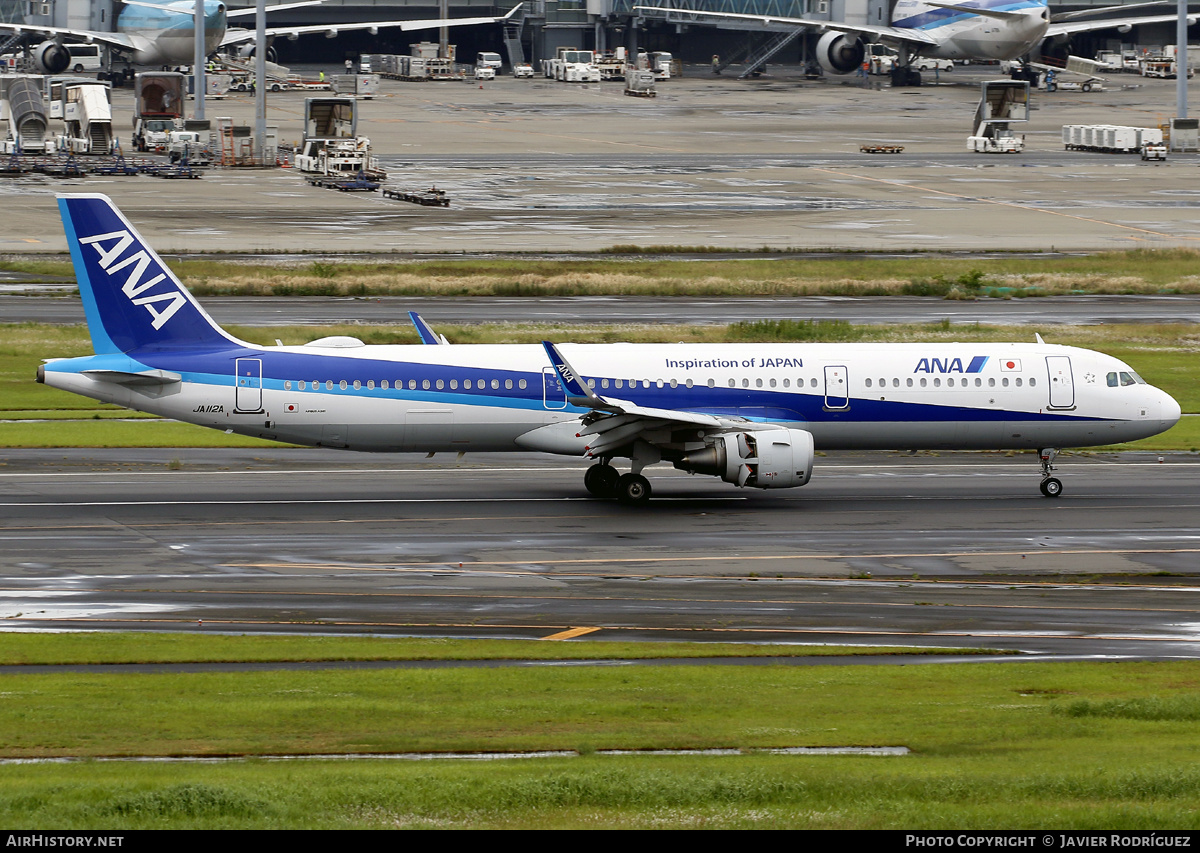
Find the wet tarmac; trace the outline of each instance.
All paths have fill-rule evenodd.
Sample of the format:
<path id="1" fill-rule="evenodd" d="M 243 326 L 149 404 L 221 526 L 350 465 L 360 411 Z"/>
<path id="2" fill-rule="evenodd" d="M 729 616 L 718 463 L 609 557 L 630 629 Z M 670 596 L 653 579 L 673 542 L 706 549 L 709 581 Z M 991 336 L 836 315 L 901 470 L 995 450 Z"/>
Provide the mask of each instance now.
<path id="1" fill-rule="evenodd" d="M 716 77 L 692 66 L 684 78 L 661 83 L 656 100 L 624 98 L 619 84 L 574 85 L 502 78 L 487 84 L 382 82 L 380 98 L 362 102 L 360 132 L 369 136 L 393 187 L 415 191 L 434 185 L 450 194 L 450 209 L 422 208 L 370 194 L 337 193 L 310 187 L 293 170 L 212 170 L 200 181 L 172 182 L 146 177 L 56 181 L 34 176 L 0 182 L 0 206 L 22 214 L 6 221 L 0 252 L 63 251 L 54 192 L 108 192 L 161 252 L 387 252 L 588 251 L 622 245 L 868 250 L 1075 250 L 1200 245 L 1200 191 L 1189 188 L 1200 160 L 1196 154 L 1174 155 L 1165 163 L 1142 163 L 1137 156 L 1064 152 L 1060 127 L 1070 123 L 1157 125 L 1174 110 L 1174 83 L 1114 75 L 1109 92 L 1036 94 L 1023 155 L 982 155 L 965 152 L 981 80 L 996 76 L 996 69 L 970 66 L 942 76 L 939 84 L 903 91 L 846 80 L 804 81 L 796 69 L 778 68 L 774 78 L 748 82 Z M 268 119 L 284 142 L 300 141 L 305 92 L 271 94 Z M 252 123 L 253 100 L 242 95 L 208 103 L 207 114 Z M 866 141 L 904 145 L 900 155 L 866 155 L 857 150 Z M 118 130 L 131 112 L 131 92 L 115 94 Z"/>
<path id="2" fill-rule="evenodd" d="M 115 629 L 544 638 L 570 628 L 592 639 L 682 639 L 803 644 L 839 643 L 1006 650 L 1041 657 L 1195 657 L 1200 639 L 1200 589 L 1193 578 L 1200 537 L 1194 456 L 1136 454 L 1059 457 L 1067 493 L 1053 502 L 1039 496 L 1033 456 L 994 454 L 837 454 L 818 460 L 811 486 L 779 493 L 741 491 L 713 480 L 654 467 L 655 500 L 637 511 L 583 497 L 582 463 L 553 457 L 480 455 L 454 461 L 375 458 L 318 450 L 173 450 L 11 451 L 0 477 L 0 625 L 8 629 Z"/>

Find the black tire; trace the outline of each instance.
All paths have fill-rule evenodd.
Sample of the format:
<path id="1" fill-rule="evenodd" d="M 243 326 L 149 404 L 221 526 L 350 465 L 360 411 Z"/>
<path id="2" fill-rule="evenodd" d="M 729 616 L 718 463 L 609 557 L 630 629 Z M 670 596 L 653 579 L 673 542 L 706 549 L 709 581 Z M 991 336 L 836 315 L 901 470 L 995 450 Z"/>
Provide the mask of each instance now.
<path id="1" fill-rule="evenodd" d="M 1063 489 L 1063 484 L 1059 479 L 1052 477 L 1043 481 L 1040 485 L 1040 490 L 1045 497 L 1052 498 L 1057 498 L 1061 496 Z"/>
<path id="2" fill-rule="evenodd" d="M 649 481 L 641 475 L 629 473 L 621 476 L 617 485 L 617 498 L 620 503 L 628 505 L 642 504 L 649 500 L 651 493 L 651 487 Z"/>
<path id="3" fill-rule="evenodd" d="M 77 62 L 73 69 L 74 73 L 79 74 L 83 72 L 83 65 Z"/>
<path id="4" fill-rule="evenodd" d="M 604 464 L 597 464 L 590 467 L 585 474 L 584 481 L 585 487 L 589 493 L 598 498 L 605 499 L 611 499 L 617 496 L 617 488 L 620 476 L 616 469 L 610 465 Z"/>

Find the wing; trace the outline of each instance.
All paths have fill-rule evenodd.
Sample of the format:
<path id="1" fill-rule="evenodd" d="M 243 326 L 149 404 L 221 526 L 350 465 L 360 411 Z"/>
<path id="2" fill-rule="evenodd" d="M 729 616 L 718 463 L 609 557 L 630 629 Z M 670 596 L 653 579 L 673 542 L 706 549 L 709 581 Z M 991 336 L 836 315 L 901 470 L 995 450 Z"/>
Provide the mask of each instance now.
<path id="1" fill-rule="evenodd" d="M 279 11 L 322 4 L 326 0 L 305 0 L 298 2 L 267 6 L 264 11 L 268 14 Z M 226 10 L 226 19 L 252 17 L 256 15 L 256 8 L 245 8 L 247 9 Z M 127 4 L 137 4 L 135 0 L 122 0 Z"/>
<path id="2" fill-rule="evenodd" d="M 601 457 L 640 438 L 655 443 L 647 434 L 659 430 L 673 431 L 683 428 L 697 429 L 697 441 L 701 433 L 720 432 L 731 429 L 745 430 L 754 428 L 753 424 L 700 413 L 640 406 L 631 402 L 597 395 L 572 367 L 556 345 L 548 341 L 542 343 L 571 404 L 592 410 L 582 417 L 583 428 L 576 434 L 580 437 L 594 436 L 585 449 L 586 456 Z"/>
<path id="3" fill-rule="evenodd" d="M 1149 24 L 1174 22 L 1178 20 L 1178 14 L 1119 18 L 1083 21 L 1077 20 L 1052 22 L 1046 33 L 1046 37 L 1063 36 L 1068 36 L 1073 34 L 1122 27 L 1129 27 Z M 1187 20 L 1189 26 L 1196 22 L 1197 16 L 1189 15 Z"/>
<path id="4" fill-rule="evenodd" d="M 268 37 L 281 37 L 294 38 L 308 34 L 323 34 L 330 38 L 342 32 L 367 30 L 373 32 L 385 28 L 395 28 L 406 31 L 458 26 L 466 26 L 497 23 L 507 20 L 521 7 L 519 3 L 504 16 L 393 21 L 380 21 L 330 24 L 267 28 L 265 32 Z M 254 40 L 256 33 L 252 30 L 227 30 L 220 46 L 246 43 Z"/>
<path id="5" fill-rule="evenodd" d="M 737 13 L 710 12 L 680 8 L 649 6 L 633 6 L 644 17 L 668 20 L 679 23 L 703 23 L 706 18 L 753 21 L 768 25 L 781 25 L 785 27 L 807 27 L 823 31 L 835 31 L 867 36 L 883 40 L 921 45 L 937 45 L 940 41 L 921 30 L 886 26 L 851 25 L 838 22 L 781 16 L 772 16 Z"/>
<path id="6" fill-rule="evenodd" d="M 934 2 L 934 0 L 922 0 L 926 5 L 998 20 L 1013 21 L 1025 20 L 1028 16 L 1020 12 L 1013 12 L 981 8 L 943 2 Z"/>
<path id="7" fill-rule="evenodd" d="M 49 39 L 61 38 L 65 42 L 99 43 L 123 51 L 147 50 L 151 45 L 150 39 L 128 34 L 20 24 L 0 23 L 0 33 L 11 33 L 15 35 L 29 35 L 36 38 Z"/>

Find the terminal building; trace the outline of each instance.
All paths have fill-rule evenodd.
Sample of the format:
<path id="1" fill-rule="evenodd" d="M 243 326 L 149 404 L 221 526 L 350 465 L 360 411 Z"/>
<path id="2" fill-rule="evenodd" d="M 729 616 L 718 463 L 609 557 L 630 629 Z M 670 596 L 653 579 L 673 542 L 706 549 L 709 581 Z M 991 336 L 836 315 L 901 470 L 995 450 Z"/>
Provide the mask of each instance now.
<path id="1" fill-rule="evenodd" d="M 778 24 L 728 20 L 702 25 L 680 21 L 646 19 L 635 14 L 634 5 L 656 5 L 704 11 L 727 12 L 887 25 L 894 0 L 526 0 L 508 25 L 480 26 L 450 30 L 459 57 L 473 57 L 477 51 L 496 51 L 509 60 L 516 56 L 533 63 L 552 56 L 559 47 L 605 50 L 621 46 L 631 49 L 664 50 L 686 62 L 707 63 L 713 55 L 742 64 L 753 61 L 800 65 L 810 58 L 817 34 Z M 436 30 L 428 34 L 385 29 L 372 36 L 368 31 L 343 33 L 331 39 L 312 34 L 293 41 L 278 38 L 273 45 L 275 55 L 282 64 L 330 63 L 334 67 L 361 54 L 408 54 L 410 42 L 436 38 Z M 438 18 L 439 6 L 429 0 L 325 0 L 323 4 L 273 13 L 269 25 L 276 26 Z M 110 30 L 118 0 L 0 0 L 0 21 L 97 30 Z M 1168 23 L 1136 27 L 1124 34 L 1115 29 L 1075 36 L 1069 50 L 1081 56 L 1093 56 L 1099 50 L 1160 46 L 1175 43 L 1175 26 Z M 450 17 L 503 15 L 516 0 L 447 0 Z M 1050 0 L 1053 13 L 1120 6 L 1113 0 Z M 1161 3 L 1161 8 L 1147 8 L 1142 0 L 1125 0 L 1124 5 L 1139 5 L 1135 15 L 1171 14 L 1176 7 L 1174 2 Z M 12 49 L 0 35 L 0 55 Z M 1046 48 L 1066 53 L 1068 45 L 1050 45 Z M 243 7 L 250 3 L 230 0 L 230 6 Z"/>

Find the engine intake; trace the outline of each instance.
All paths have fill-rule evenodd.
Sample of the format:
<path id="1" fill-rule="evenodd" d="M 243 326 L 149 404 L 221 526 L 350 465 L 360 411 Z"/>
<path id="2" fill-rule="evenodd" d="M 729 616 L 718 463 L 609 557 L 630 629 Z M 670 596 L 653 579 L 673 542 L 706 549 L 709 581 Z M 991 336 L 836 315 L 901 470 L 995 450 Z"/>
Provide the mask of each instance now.
<path id="1" fill-rule="evenodd" d="M 39 74 L 58 74 L 63 72 L 69 67 L 71 60 L 71 54 L 65 46 L 55 41 L 47 41 L 37 46 L 32 52 L 32 57 Z"/>
<path id="2" fill-rule="evenodd" d="M 837 74 L 849 74 L 859 69 L 864 61 L 866 50 L 864 42 L 855 36 L 836 32 L 827 32 L 818 42 L 816 47 L 817 61 L 826 72 Z"/>
<path id="3" fill-rule="evenodd" d="M 716 476 L 740 487 L 751 487 L 765 489 L 790 488 L 805 485 L 811 477 L 814 455 L 813 437 L 808 431 L 780 428 L 718 435 L 702 450 L 689 453 L 673 463 L 677 469 Z"/>

